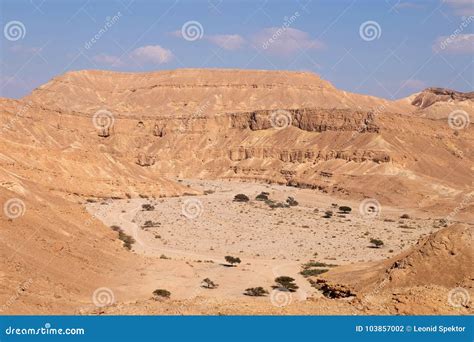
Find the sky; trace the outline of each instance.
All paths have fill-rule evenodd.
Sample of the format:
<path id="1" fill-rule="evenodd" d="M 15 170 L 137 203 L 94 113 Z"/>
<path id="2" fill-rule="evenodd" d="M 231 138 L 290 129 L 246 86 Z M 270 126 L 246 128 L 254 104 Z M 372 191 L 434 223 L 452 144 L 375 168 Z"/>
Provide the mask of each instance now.
<path id="1" fill-rule="evenodd" d="M 230 68 L 307 71 L 314 72 L 330 82 L 339 89 L 391 99 L 398 99 L 432 86 L 449 88 L 464 91 L 473 91 L 474 77 L 473 55 L 474 51 L 474 3 L 470 0 L 403 1 L 399 0 L 310 0 L 276 1 L 198 0 L 193 1 L 109 0 L 94 1 L 88 0 L 0 0 L 0 25 L 4 34 L 0 37 L 0 97 L 21 98 L 56 76 L 72 70 L 97 69 L 132 72 L 144 72 L 182 68 Z"/>

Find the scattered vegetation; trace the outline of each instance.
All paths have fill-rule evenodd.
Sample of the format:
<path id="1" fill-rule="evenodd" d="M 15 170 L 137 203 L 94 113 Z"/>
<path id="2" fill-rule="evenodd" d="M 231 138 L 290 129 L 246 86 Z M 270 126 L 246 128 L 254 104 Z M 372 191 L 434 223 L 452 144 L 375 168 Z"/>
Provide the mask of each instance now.
<path id="1" fill-rule="evenodd" d="M 167 299 L 168 298 L 171 296 L 171 292 L 167 290 L 163 289 L 157 289 L 153 291 L 153 298 L 156 300 L 163 298 Z"/>
<path id="2" fill-rule="evenodd" d="M 313 276 L 317 276 L 321 274 L 329 271 L 329 269 L 319 268 L 314 269 L 310 268 L 309 268 L 301 271 L 300 274 L 305 277 Z"/>
<path id="3" fill-rule="evenodd" d="M 112 225 L 111 228 L 114 231 L 118 232 L 118 238 L 123 242 L 123 246 L 128 250 L 131 250 L 133 244 L 136 242 L 134 238 L 131 236 L 123 232 L 123 231 L 120 227 L 116 225 Z"/>
<path id="4" fill-rule="evenodd" d="M 257 195 L 255 199 L 258 201 L 264 201 L 269 200 L 269 193 L 267 192 L 262 192 L 258 195 Z"/>
<path id="5" fill-rule="evenodd" d="M 339 209 L 340 212 L 344 214 L 347 214 L 351 212 L 352 210 L 352 208 L 348 206 L 340 206 Z"/>
<path id="6" fill-rule="evenodd" d="M 237 194 L 236 196 L 235 194 L 233 201 L 236 202 L 248 202 L 250 200 L 249 197 L 244 194 Z"/>
<path id="7" fill-rule="evenodd" d="M 272 287 L 278 289 L 283 289 L 292 292 L 294 292 L 300 287 L 295 284 L 295 279 L 291 277 L 287 276 L 282 276 L 275 278 L 274 282 L 278 285 Z"/>
<path id="8" fill-rule="evenodd" d="M 150 228 L 159 226 L 161 224 L 158 222 L 154 222 L 150 220 L 146 220 L 148 221 L 145 221 L 142 227 L 143 228 Z"/>
<path id="9" fill-rule="evenodd" d="M 218 284 L 214 283 L 211 279 L 207 278 L 205 278 L 202 283 L 202 287 L 209 289 L 214 289 L 218 287 Z"/>
<path id="10" fill-rule="evenodd" d="M 299 273 L 304 277 L 317 276 L 328 271 L 329 271 L 328 267 L 334 267 L 338 265 L 332 264 L 323 263 L 321 262 L 311 261 L 301 266 L 303 270 Z"/>
<path id="11" fill-rule="evenodd" d="M 256 287 L 252 288 L 247 288 L 244 293 L 244 295 L 251 296 L 264 296 L 268 294 L 268 291 L 266 290 L 262 287 Z"/>
<path id="12" fill-rule="evenodd" d="M 123 241 L 123 245 L 127 250 L 131 250 L 133 244 L 136 242 L 134 238 L 131 236 L 125 233 L 121 230 L 120 229 L 118 237 L 119 239 L 119 240 Z"/>
<path id="13" fill-rule="evenodd" d="M 226 262 L 227 262 L 232 266 L 234 266 L 234 264 L 238 264 L 241 263 L 241 259 L 237 257 L 229 256 L 225 256 L 225 258 Z"/>
<path id="14" fill-rule="evenodd" d="M 142 210 L 145 211 L 152 211 L 156 208 L 152 205 L 147 203 L 148 204 L 143 204 L 142 206 Z"/>
<path id="15" fill-rule="evenodd" d="M 372 238 L 371 237 L 370 242 L 373 246 L 375 248 L 379 248 L 384 245 L 384 242 L 382 240 L 374 238 Z"/>
<path id="16" fill-rule="evenodd" d="M 332 218 L 333 214 L 333 211 L 329 210 L 327 210 L 323 216 L 323 218 Z"/>

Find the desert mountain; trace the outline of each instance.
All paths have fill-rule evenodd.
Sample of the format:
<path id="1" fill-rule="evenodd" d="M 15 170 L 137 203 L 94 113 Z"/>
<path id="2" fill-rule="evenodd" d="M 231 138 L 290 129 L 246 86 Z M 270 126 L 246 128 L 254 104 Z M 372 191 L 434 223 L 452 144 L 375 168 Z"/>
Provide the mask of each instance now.
<path id="1" fill-rule="evenodd" d="M 328 82 L 311 73 L 278 71 L 185 69 L 139 74 L 102 71 L 75 71 L 57 77 L 22 99 L 0 99 L 0 204 L 12 198 L 20 198 L 26 206 L 24 215 L 16 219 L 1 216 L 0 243 L 2 247 L 0 297 L 6 301 L 17 293 L 15 289 L 33 275 L 39 292 L 46 294 L 53 287 L 57 297 L 48 294 L 53 313 L 60 307 L 70 308 L 78 298 L 86 303 L 91 291 L 107 279 L 122 283 L 123 268 L 137 269 L 148 262 L 141 256 L 124 251 L 113 232 L 83 209 L 86 201 L 104 201 L 109 199 L 164 198 L 174 196 L 202 194 L 202 190 L 180 182 L 183 178 L 207 180 L 235 180 L 283 185 L 307 189 L 338 199 L 356 202 L 368 197 L 377 199 L 382 205 L 415 210 L 426 218 L 442 218 L 455 210 L 452 220 L 465 222 L 472 219 L 472 206 L 469 201 L 472 185 L 474 135 L 470 124 L 460 129 L 453 129 L 446 119 L 446 110 L 472 111 L 472 95 L 432 89 L 406 99 L 392 101 L 338 90 Z M 24 300 L 37 306 L 38 312 L 45 310 L 39 295 Z M 42 268 L 37 263 L 38 259 L 49 260 Z M 79 283 L 75 275 L 78 271 L 84 281 Z M 72 269 L 75 276 L 63 276 Z"/>

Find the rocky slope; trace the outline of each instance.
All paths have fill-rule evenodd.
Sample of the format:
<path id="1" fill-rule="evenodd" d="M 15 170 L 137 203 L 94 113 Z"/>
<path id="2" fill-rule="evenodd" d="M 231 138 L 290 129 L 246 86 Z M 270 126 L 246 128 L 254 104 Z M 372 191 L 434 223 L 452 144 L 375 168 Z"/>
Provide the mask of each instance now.
<path id="1" fill-rule="evenodd" d="M 110 230 L 98 222 L 86 227 L 82 223 L 89 219 L 81 207 L 86 199 L 175 196 L 196 191 L 175 181 L 181 177 L 210 179 L 233 178 L 277 183 L 312 188 L 339 197 L 359 200 L 365 197 L 375 197 L 381 204 L 420 209 L 428 216 L 441 218 L 455 211 L 454 220 L 469 221 L 472 206 L 465 200 L 472 189 L 473 149 L 472 124 L 454 131 L 445 119 L 436 120 L 439 108 L 472 108 L 472 97 L 456 94 L 437 94 L 432 105 L 420 109 L 407 100 L 391 101 L 337 90 L 330 83 L 311 73 L 229 70 L 184 70 L 137 74 L 96 71 L 78 71 L 59 76 L 20 100 L 0 99 L 0 204 L 17 197 L 25 202 L 27 209 L 23 217 L 13 220 L 2 215 L 0 234 L 2 280 L 0 295 L 4 299 L 11 297 L 11 290 L 26 280 L 35 269 L 38 255 L 52 263 L 45 265 L 38 290 L 44 294 L 51 288 L 63 288 L 59 292 L 88 297 L 91 288 L 99 286 L 101 270 L 106 269 L 108 278 L 119 275 L 125 258 L 132 266 L 142 261 L 132 254 L 124 255 L 119 243 L 110 238 Z M 63 276 L 69 266 L 84 271 L 87 282 L 79 286 L 74 278 Z M 51 302 L 61 303 L 61 298 L 52 297 Z M 445 96 L 454 98 L 446 103 Z M 62 261 L 55 263 L 58 254 Z"/>

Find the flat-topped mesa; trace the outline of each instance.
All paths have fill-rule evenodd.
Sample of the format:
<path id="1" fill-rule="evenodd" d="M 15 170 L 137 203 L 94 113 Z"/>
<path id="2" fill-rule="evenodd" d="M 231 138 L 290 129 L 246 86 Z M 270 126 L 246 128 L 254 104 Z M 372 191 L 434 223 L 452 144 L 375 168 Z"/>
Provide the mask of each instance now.
<path id="1" fill-rule="evenodd" d="M 69 72 L 56 78 L 34 90 L 26 99 L 50 109 L 59 110 L 63 112 L 93 113 L 103 108 L 130 117 L 147 115 L 156 116 L 202 113 L 208 115 L 225 112 L 288 108 L 296 109 L 314 107 L 347 109 L 356 108 L 367 110 L 382 106 L 391 112 L 402 112 L 412 106 L 407 103 L 401 104 L 375 97 L 351 93 L 337 89 L 329 82 L 310 72 L 247 70 L 219 69 L 178 69 L 178 70 L 143 73 L 128 73 L 94 70 Z"/>
<path id="2" fill-rule="evenodd" d="M 413 99 L 412 105 L 422 108 L 426 108 L 432 105 L 437 102 L 450 102 L 459 101 L 474 100 L 474 92 L 461 92 L 449 89 L 432 87 L 424 90 Z"/>

